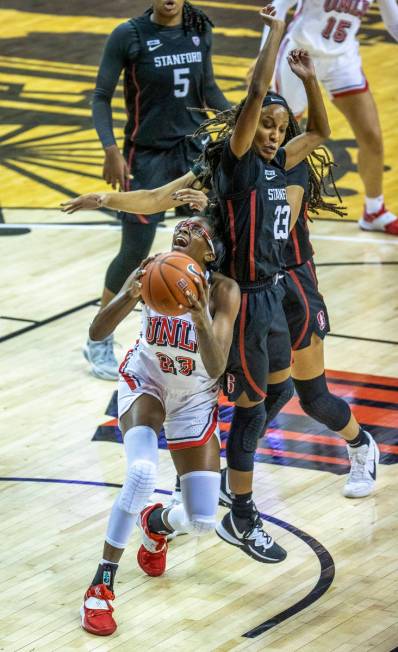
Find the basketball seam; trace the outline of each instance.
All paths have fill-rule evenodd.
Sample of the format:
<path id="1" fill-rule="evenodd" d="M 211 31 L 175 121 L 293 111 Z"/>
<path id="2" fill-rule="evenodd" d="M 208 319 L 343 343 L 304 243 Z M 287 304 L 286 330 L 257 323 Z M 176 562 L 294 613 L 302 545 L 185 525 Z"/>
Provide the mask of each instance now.
<path id="1" fill-rule="evenodd" d="M 181 305 L 178 301 L 169 285 L 165 276 L 162 271 L 162 263 L 166 261 L 161 261 L 160 265 L 159 266 L 159 272 L 162 279 L 169 293 L 178 306 Z M 180 272 L 182 271 L 178 268 L 172 265 L 169 265 L 172 267 Z"/>
<path id="2" fill-rule="evenodd" d="M 166 259 L 165 258 L 162 262 L 166 263 L 171 267 L 176 270 L 181 272 L 184 271 L 174 265 Z M 182 273 L 191 275 L 191 279 L 192 277 L 193 279 L 192 274 L 188 269 L 185 273 L 185 271 Z M 184 254 L 181 255 L 184 256 L 188 259 L 191 260 L 194 260 L 192 259 Z M 198 297 L 198 292 L 196 297 L 197 299 Z M 162 277 L 163 279 L 163 274 Z"/>

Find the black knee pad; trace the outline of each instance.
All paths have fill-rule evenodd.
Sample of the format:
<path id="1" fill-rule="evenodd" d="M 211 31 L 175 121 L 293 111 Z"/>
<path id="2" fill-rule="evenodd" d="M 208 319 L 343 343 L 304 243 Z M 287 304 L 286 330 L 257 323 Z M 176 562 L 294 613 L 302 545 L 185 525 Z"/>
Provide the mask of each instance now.
<path id="1" fill-rule="evenodd" d="M 268 384 L 266 398 L 264 402 L 266 411 L 266 420 L 265 427 L 267 428 L 272 420 L 274 419 L 286 403 L 291 399 L 294 394 L 294 384 L 292 379 L 290 376 L 288 379 L 280 383 L 274 384 Z"/>
<path id="2" fill-rule="evenodd" d="M 304 381 L 295 379 L 294 384 L 300 399 L 300 405 L 307 415 L 328 427 L 331 431 L 341 431 L 346 427 L 351 417 L 351 411 L 349 405 L 342 399 L 329 392 L 326 381 L 325 374 L 313 379 Z"/>
<path id="3" fill-rule="evenodd" d="M 254 464 L 254 455 L 257 445 L 258 440 L 264 433 L 266 413 L 264 404 L 263 402 L 250 408 L 235 407 L 231 428 L 227 444 L 227 458 L 228 466 L 232 469 L 240 471 L 249 471 L 253 470 Z"/>

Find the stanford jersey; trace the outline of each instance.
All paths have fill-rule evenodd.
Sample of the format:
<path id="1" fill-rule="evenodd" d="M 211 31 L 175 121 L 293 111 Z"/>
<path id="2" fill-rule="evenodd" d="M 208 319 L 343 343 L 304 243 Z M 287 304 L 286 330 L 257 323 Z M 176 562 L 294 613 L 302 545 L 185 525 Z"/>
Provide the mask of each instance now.
<path id="1" fill-rule="evenodd" d="M 305 161 L 303 161 L 287 172 L 287 186 L 299 186 L 303 188 L 304 192 L 303 200 L 298 218 L 295 225 L 291 231 L 284 253 L 284 264 L 287 269 L 300 265 L 311 259 L 314 252 L 310 240 L 310 236 L 307 224 L 307 213 L 308 189 L 309 178 L 308 165 Z"/>
<path id="2" fill-rule="evenodd" d="M 215 177 L 215 189 L 220 202 L 227 252 L 224 264 L 224 273 L 237 280 L 241 284 L 261 283 L 277 274 L 283 268 L 283 250 L 289 234 L 290 210 L 286 193 L 285 151 L 281 148 L 272 162 L 266 162 L 251 149 L 240 159 L 235 157 L 227 140 Z"/>

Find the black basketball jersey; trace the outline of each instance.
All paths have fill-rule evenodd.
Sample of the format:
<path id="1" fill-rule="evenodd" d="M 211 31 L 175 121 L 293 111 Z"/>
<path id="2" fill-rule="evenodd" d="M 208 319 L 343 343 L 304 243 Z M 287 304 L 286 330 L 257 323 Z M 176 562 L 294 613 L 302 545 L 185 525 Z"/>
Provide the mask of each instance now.
<path id="1" fill-rule="evenodd" d="M 283 252 L 289 233 L 290 211 L 286 193 L 285 150 L 281 148 L 272 162 L 266 162 L 251 149 L 240 159 L 235 158 L 228 141 L 224 145 L 222 157 L 215 176 L 215 189 L 220 202 L 226 245 L 226 257 L 224 265 L 224 273 L 235 279 L 240 283 L 257 283 L 268 279 L 282 269 L 284 263 Z"/>
<path id="2" fill-rule="evenodd" d="M 210 37 L 208 31 L 200 35 L 193 31 L 184 34 L 182 27 L 163 27 L 152 22 L 149 15 L 145 15 L 131 20 L 137 31 L 140 42 L 139 54 L 131 66 L 125 68 L 124 85 L 128 119 L 125 129 L 126 137 L 140 146 L 166 149 L 195 130 L 204 119 L 202 113 L 188 110 L 188 107 L 201 108 L 205 107 L 205 59 L 210 56 Z"/>
<path id="3" fill-rule="evenodd" d="M 308 192 L 309 176 L 308 165 L 304 160 L 287 172 L 287 186 L 294 185 L 301 186 L 304 191 L 303 199 L 299 215 L 295 225 L 292 229 L 284 251 L 285 265 L 286 269 L 299 265 L 306 262 L 312 258 L 314 252 L 311 244 L 309 230 L 307 224 L 307 212 Z"/>

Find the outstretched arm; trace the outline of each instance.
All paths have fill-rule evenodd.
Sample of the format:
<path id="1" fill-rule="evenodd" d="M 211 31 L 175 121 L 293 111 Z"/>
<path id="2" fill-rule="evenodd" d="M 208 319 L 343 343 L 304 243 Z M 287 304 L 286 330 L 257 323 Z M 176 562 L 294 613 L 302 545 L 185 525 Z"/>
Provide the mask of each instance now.
<path id="1" fill-rule="evenodd" d="M 306 158 L 312 151 L 326 140 L 330 136 L 330 131 L 327 114 L 319 86 L 317 80 L 313 63 L 308 53 L 304 50 L 293 50 L 288 57 L 288 61 L 291 69 L 303 82 L 307 97 L 308 103 L 308 119 L 306 132 L 296 137 L 287 143 L 285 147 L 286 155 L 286 160 L 285 167 L 287 170 L 293 167 Z"/>
<path id="2" fill-rule="evenodd" d="M 284 22 L 275 19 L 275 10 L 271 5 L 263 8 L 260 14 L 265 23 L 270 27 L 270 32 L 266 43 L 258 58 L 248 92 L 247 98 L 233 131 L 230 142 L 230 146 L 233 153 L 238 159 L 242 158 L 252 145 L 253 140 L 255 135 L 262 107 L 262 103 L 270 85 L 274 69 L 276 57 L 284 28 Z"/>
<path id="3" fill-rule="evenodd" d="M 192 208 L 196 210 L 202 210 L 206 201 L 201 191 L 192 189 L 183 193 L 182 199 L 173 196 L 177 191 L 182 190 L 193 184 L 197 177 L 191 172 L 161 187 L 151 190 L 140 190 L 128 192 L 94 193 L 86 194 L 61 204 L 63 212 L 72 213 L 81 210 L 91 210 L 105 207 L 120 211 L 134 213 L 149 214 L 164 211 L 170 208 L 188 203 L 193 204 Z"/>

